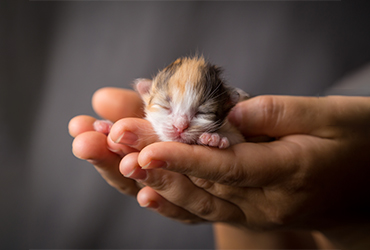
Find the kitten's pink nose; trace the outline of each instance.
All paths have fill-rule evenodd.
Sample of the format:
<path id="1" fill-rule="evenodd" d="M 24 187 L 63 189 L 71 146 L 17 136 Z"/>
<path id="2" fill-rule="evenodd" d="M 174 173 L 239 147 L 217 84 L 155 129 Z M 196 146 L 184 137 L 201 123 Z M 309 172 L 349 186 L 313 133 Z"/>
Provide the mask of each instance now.
<path id="1" fill-rule="evenodd" d="M 181 116 L 176 117 L 173 123 L 173 127 L 177 130 L 175 131 L 180 134 L 184 132 L 189 126 L 189 121 L 186 116 L 183 115 Z"/>
<path id="2" fill-rule="evenodd" d="M 177 133 L 180 134 L 184 132 L 188 127 L 188 125 L 181 126 L 177 126 L 173 125 L 174 129 L 175 128 Z"/>

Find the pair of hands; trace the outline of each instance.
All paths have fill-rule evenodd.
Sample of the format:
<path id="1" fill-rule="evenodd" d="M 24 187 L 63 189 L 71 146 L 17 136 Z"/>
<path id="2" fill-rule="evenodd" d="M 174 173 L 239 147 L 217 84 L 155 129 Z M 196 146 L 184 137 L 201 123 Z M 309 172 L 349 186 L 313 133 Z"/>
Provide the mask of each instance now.
<path id="1" fill-rule="evenodd" d="M 333 227 L 356 223 L 369 217 L 368 207 L 369 189 L 367 184 L 370 174 L 370 98 L 352 97 L 306 97 L 264 96 L 256 97 L 238 104 L 229 116 L 229 120 L 236 126 L 249 141 L 262 136 L 276 139 L 269 142 L 248 142 L 235 145 L 227 149 L 220 149 L 174 142 L 159 142 L 149 122 L 143 119 L 142 101 L 136 92 L 122 89 L 105 88 L 96 92 L 93 98 L 93 107 L 99 116 L 115 122 L 108 135 L 94 131 L 95 118 L 87 116 L 77 116 L 70 121 L 69 128 L 70 133 L 75 139 L 73 143 L 73 151 L 76 156 L 92 163 L 107 182 L 124 194 L 137 195 L 137 200 L 141 206 L 150 208 L 167 217 L 186 222 L 222 222 L 250 229 L 300 228 L 326 230 L 330 236 Z"/>

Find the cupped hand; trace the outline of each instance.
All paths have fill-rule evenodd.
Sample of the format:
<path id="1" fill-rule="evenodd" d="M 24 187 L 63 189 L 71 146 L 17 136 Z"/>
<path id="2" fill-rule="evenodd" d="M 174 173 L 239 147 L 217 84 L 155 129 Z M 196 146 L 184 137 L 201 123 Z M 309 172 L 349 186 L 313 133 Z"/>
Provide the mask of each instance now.
<path id="1" fill-rule="evenodd" d="M 92 117 L 84 115 L 80 115 L 71 119 L 68 126 L 70 135 L 74 137 L 73 146 L 73 152 L 75 156 L 81 159 L 86 160 L 95 166 L 98 171 L 107 182 L 121 192 L 125 194 L 136 195 L 140 189 L 137 185 L 136 181 L 123 177 L 119 170 L 119 163 L 122 157 L 122 152 L 118 154 L 109 149 L 109 142 L 106 134 L 96 131 L 96 119 Z M 92 104 L 95 112 L 103 118 L 108 120 L 113 121 L 126 117 L 137 117 L 138 120 L 144 120 L 139 118 L 143 116 L 142 100 L 136 92 L 129 90 L 114 88 L 104 88 L 97 91 L 92 98 Z M 135 148 L 125 147 L 126 153 L 138 151 Z"/>
<path id="2" fill-rule="evenodd" d="M 127 162 L 124 158 L 120 166 L 121 172 L 127 176 L 137 180 L 148 187 L 138 194 L 139 203 L 148 205 L 153 204 L 156 210 L 167 211 L 170 206 L 182 220 L 195 218 L 215 222 L 224 222 L 247 228 L 258 229 L 291 228 L 320 229 L 329 228 L 338 224 L 353 223 L 369 218 L 368 189 L 367 184 L 370 174 L 369 138 L 370 134 L 370 99 L 357 97 L 304 97 L 260 96 L 238 104 L 229 118 L 242 132 L 246 138 L 269 136 L 274 141 L 258 143 L 242 143 L 223 150 L 196 145 L 188 145 L 175 142 L 162 142 L 150 144 L 137 153 Z M 157 202 L 159 196 L 161 201 Z"/>
<path id="3" fill-rule="evenodd" d="M 129 90 L 114 88 L 104 88 L 97 91 L 93 96 L 92 103 L 95 112 L 104 119 L 115 122 L 108 132 L 105 122 L 86 115 L 82 115 L 72 118 L 69 124 L 69 132 L 71 136 L 75 137 L 73 144 L 73 152 L 76 157 L 85 160 L 94 165 L 97 170 L 108 183 L 122 193 L 135 196 L 141 190 L 138 200 L 141 206 L 151 208 L 156 208 L 159 213 L 167 217 L 190 223 L 203 221 L 205 220 L 196 216 L 166 200 L 155 191 L 149 187 L 144 187 L 133 179 L 139 179 L 144 177 L 145 172 L 138 168 L 137 161 L 138 152 L 144 147 L 159 140 L 158 139 L 149 122 L 143 119 L 143 111 L 142 100 L 136 92 Z M 121 165 L 126 165 L 126 169 L 121 172 L 119 166 L 121 161 Z M 172 175 L 183 176 L 183 175 L 170 172 Z M 146 199 L 150 199 L 153 201 L 146 204 Z M 159 172 L 164 170 L 156 170 Z"/>

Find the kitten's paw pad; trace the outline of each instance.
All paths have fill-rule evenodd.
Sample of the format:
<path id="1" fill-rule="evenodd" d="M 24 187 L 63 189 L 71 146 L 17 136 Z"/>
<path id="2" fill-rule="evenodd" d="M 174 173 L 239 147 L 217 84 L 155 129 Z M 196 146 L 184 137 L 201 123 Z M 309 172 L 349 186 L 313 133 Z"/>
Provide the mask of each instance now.
<path id="1" fill-rule="evenodd" d="M 200 143 L 198 144 L 206 145 L 214 147 L 222 148 L 226 148 L 230 146 L 230 145 L 229 141 L 227 137 L 222 137 L 220 134 L 216 133 L 203 133 L 199 138 L 198 142 Z"/>
<path id="2" fill-rule="evenodd" d="M 96 120 L 93 125 L 95 131 L 97 131 L 103 133 L 103 134 L 108 135 L 113 124 L 111 121 L 105 120 Z"/>

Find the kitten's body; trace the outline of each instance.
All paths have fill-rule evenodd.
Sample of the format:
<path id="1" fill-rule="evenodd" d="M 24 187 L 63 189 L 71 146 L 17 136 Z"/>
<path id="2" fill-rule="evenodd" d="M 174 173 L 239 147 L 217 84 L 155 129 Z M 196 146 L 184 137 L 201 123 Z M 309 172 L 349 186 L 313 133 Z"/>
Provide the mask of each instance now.
<path id="1" fill-rule="evenodd" d="M 142 97 L 145 104 L 146 119 L 150 121 L 155 131 L 162 141 L 177 141 L 189 144 L 196 144 L 207 145 L 222 148 L 226 148 L 231 145 L 244 141 L 243 136 L 228 122 L 226 118 L 229 112 L 234 105 L 241 100 L 245 99 L 249 96 L 242 91 L 226 85 L 220 76 L 220 69 L 215 66 L 208 63 L 201 57 L 196 57 L 192 58 L 180 58 L 158 73 L 153 80 L 138 79 L 135 87 Z"/>

